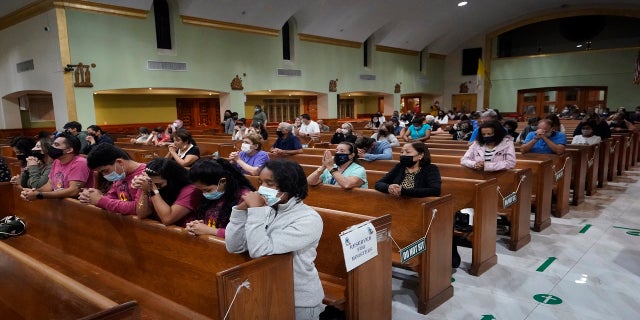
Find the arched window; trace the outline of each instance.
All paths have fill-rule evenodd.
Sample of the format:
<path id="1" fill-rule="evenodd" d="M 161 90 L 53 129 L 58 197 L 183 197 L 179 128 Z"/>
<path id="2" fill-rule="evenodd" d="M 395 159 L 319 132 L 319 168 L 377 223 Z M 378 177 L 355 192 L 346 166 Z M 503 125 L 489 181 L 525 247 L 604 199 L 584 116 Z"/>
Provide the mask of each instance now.
<path id="1" fill-rule="evenodd" d="M 154 0 L 153 2 L 155 21 L 156 36 L 157 46 L 158 49 L 166 49 L 171 50 L 172 48 L 171 34 L 170 17 L 169 6 L 166 0 Z"/>

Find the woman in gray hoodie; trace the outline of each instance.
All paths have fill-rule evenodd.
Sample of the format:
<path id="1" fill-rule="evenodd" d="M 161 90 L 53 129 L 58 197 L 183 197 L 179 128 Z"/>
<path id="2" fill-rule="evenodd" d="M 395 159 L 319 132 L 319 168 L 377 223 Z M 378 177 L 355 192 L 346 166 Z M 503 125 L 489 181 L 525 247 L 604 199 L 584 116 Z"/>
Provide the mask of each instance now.
<path id="1" fill-rule="evenodd" d="M 276 159 L 266 163 L 259 176 L 261 184 L 258 191 L 246 194 L 238 205 L 233 207 L 229 223 L 226 228 L 226 247 L 229 252 L 236 253 L 248 251 L 251 257 L 256 257 L 293 252 L 294 286 L 294 295 L 296 319 L 319 319 L 319 315 L 324 309 L 322 302 L 324 294 L 317 270 L 313 264 L 317 254 L 316 250 L 322 233 L 323 225 L 322 219 L 316 211 L 301 201 L 307 196 L 308 188 L 305 173 L 299 164 L 288 160 Z"/>

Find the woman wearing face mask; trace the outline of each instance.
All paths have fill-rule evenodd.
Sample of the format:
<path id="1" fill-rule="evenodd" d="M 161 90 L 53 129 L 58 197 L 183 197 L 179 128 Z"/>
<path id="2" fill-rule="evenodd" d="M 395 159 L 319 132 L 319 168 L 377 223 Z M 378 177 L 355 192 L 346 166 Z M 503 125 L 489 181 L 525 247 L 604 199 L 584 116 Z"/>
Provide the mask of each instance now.
<path id="1" fill-rule="evenodd" d="M 355 143 L 357 137 L 353 133 L 353 127 L 351 123 L 347 122 L 341 125 L 341 128 L 337 129 L 333 136 L 331 140 L 331 144 L 338 144 L 344 141 Z"/>
<path id="2" fill-rule="evenodd" d="M 354 143 L 347 142 L 342 142 L 336 146 L 335 155 L 332 155 L 331 150 L 325 150 L 321 166 L 307 177 L 307 183 L 312 186 L 322 183 L 326 184 L 337 185 L 345 189 L 350 189 L 359 187 L 364 189 L 368 188 L 368 184 L 366 176 L 366 170 L 357 162 L 358 156 L 358 151 Z"/>
<path id="3" fill-rule="evenodd" d="M 429 124 L 423 124 L 424 120 L 423 118 L 417 117 L 412 121 L 412 125 L 407 128 L 404 132 L 403 139 L 408 142 L 418 141 L 419 142 L 425 142 L 429 139 L 431 132 L 431 128 Z"/>
<path id="4" fill-rule="evenodd" d="M 252 118 L 252 123 L 266 124 L 267 122 L 267 116 L 260 105 L 256 105 L 254 111 L 253 120 Z"/>
<path id="5" fill-rule="evenodd" d="M 201 191 L 191 184 L 188 177 L 188 171 L 175 162 L 168 159 L 160 158 L 156 158 L 149 162 L 146 167 L 144 173 L 133 178 L 132 185 L 133 188 L 142 190 L 142 195 L 136 208 L 136 215 L 140 218 L 146 218 L 155 213 L 154 218 L 158 219 L 165 225 L 174 225 L 185 227 L 187 222 L 195 219 L 194 213 L 200 204 L 202 198 Z"/>
<path id="6" fill-rule="evenodd" d="M 228 252 L 239 253 L 248 251 L 251 257 L 256 257 L 293 252 L 295 319 L 317 319 L 324 308 L 322 304 L 324 293 L 314 262 L 317 254 L 316 250 L 322 233 L 323 221 L 316 211 L 302 202 L 308 192 L 308 187 L 304 172 L 298 163 L 280 159 L 269 161 L 260 173 L 260 189 L 245 195 L 242 202 L 233 208 L 227 230 L 226 245 Z"/>
<path id="7" fill-rule="evenodd" d="M 33 138 L 24 136 L 18 136 L 11 140 L 10 144 L 16 157 L 19 160 L 23 173 L 26 169 L 27 163 L 25 158 L 29 157 L 32 149 L 35 145 L 36 142 Z M 21 176 L 17 175 L 10 178 L 13 183 L 18 183 Z"/>
<path id="8" fill-rule="evenodd" d="M 225 232 L 233 206 L 237 205 L 241 201 L 243 196 L 255 190 L 249 181 L 231 164 L 225 159 L 220 158 L 215 160 L 200 160 L 195 163 L 189 171 L 189 178 L 196 188 L 200 190 L 205 198 L 196 210 L 195 216 L 195 220 L 191 221 L 186 224 L 186 230 L 195 235 L 214 235 L 225 239 Z"/>
<path id="9" fill-rule="evenodd" d="M 262 168 L 269 160 L 269 154 L 261 149 L 263 140 L 259 134 L 251 133 L 244 137 L 240 152 L 231 152 L 229 156 L 229 161 L 237 166 L 238 169 L 244 174 L 257 176 Z"/>
<path id="10" fill-rule="evenodd" d="M 581 135 L 577 135 L 573 137 L 571 144 L 578 145 L 595 145 L 601 143 L 601 137 L 594 135 L 593 129 L 596 125 L 595 121 L 591 120 L 582 125 L 581 130 Z"/>
<path id="11" fill-rule="evenodd" d="M 23 188 L 31 188 L 38 189 L 47 183 L 49 178 L 49 174 L 53 162 L 52 158 L 48 156 L 47 152 L 51 146 L 53 141 L 48 136 L 39 140 L 31 151 L 31 156 L 26 158 L 26 168 L 22 173 L 20 179 L 20 183 Z"/>
<path id="12" fill-rule="evenodd" d="M 377 141 L 387 141 L 391 147 L 396 147 L 401 145 L 394 133 L 394 129 L 393 122 L 389 121 L 379 128 L 378 132 L 373 134 L 371 137 Z"/>
<path id="13" fill-rule="evenodd" d="M 375 184 L 375 189 L 381 192 L 390 194 L 397 197 L 403 196 L 414 197 L 440 196 L 441 188 L 441 177 L 438 169 L 435 165 L 431 164 L 430 154 L 426 145 L 421 142 L 411 142 L 403 145 L 401 151 L 400 162 L 388 173 Z"/>
<path id="14" fill-rule="evenodd" d="M 378 115 L 374 115 L 373 117 L 372 115 L 370 122 L 368 122 L 365 126 L 365 128 L 370 129 L 377 129 L 380 127 L 381 123 Z"/>
<path id="15" fill-rule="evenodd" d="M 496 171 L 514 168 L 516 163 L 515 149 L 512 139 L 508 136 L 500 123 L 496 120 L 489 120 L 480 125 L 480 133 L 464 155 L 461 160 L 461 164 L 466 167 L 481 171 Z"/>

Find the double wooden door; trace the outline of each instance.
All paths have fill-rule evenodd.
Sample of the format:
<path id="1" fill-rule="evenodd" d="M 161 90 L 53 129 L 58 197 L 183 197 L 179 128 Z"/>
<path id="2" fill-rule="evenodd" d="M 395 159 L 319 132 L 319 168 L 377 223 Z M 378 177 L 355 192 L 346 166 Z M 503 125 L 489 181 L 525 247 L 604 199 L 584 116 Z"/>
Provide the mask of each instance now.
<path id="1" fill-rule="evenodd" d="M 189 129 L 221 129 L 220 108 L 219 98 L 178 98 L 176 101 L 177 115 L 178 119 L 182 120 L 185 127 Z"/>

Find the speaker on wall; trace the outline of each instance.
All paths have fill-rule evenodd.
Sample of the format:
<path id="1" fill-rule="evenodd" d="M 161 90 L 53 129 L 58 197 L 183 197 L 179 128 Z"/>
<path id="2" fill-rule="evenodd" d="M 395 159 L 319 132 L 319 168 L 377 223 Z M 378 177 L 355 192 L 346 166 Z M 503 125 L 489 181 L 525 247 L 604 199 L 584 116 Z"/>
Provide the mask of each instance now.
<path id="1" fill-rule="evenodd" d="M 477 75 L 478 61 L 482 56 L 482 48 L 470 48 L 462 50 L 462 76 L 473 75 Z"/>

